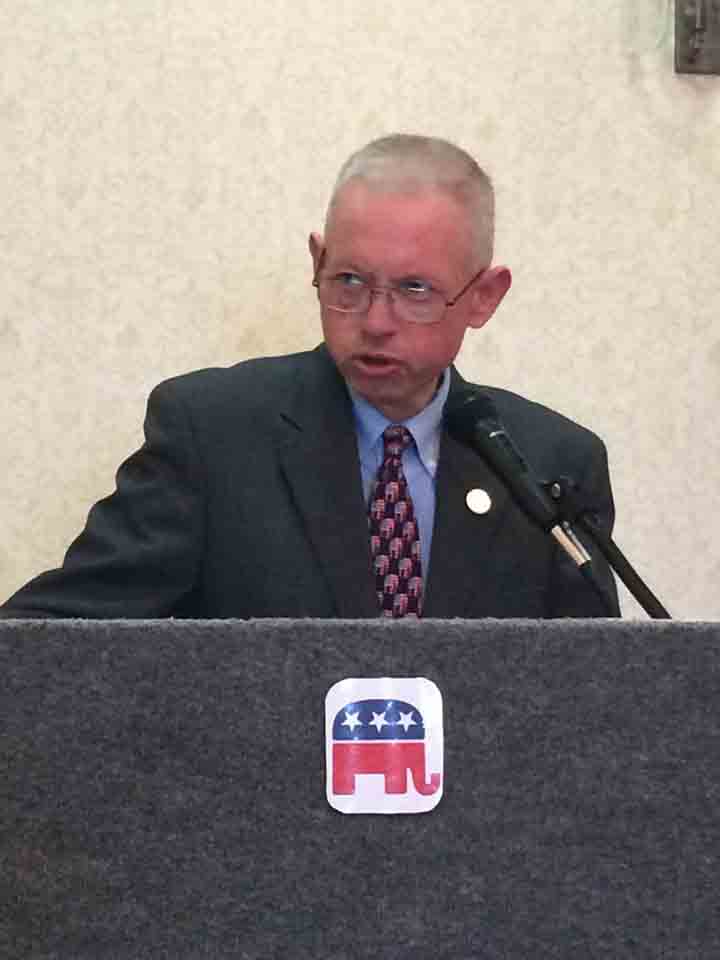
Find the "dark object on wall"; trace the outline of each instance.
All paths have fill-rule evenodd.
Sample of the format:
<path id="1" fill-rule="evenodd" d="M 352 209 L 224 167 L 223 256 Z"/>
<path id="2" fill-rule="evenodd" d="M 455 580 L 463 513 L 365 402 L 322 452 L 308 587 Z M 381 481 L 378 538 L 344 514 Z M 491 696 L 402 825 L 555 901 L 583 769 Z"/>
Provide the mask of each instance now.
<path id="1" fill-rule="evenodd" d="M 679 73 L 710 74 L 720 74 L 720 0 L 675 0 L 675 70 Z"/>

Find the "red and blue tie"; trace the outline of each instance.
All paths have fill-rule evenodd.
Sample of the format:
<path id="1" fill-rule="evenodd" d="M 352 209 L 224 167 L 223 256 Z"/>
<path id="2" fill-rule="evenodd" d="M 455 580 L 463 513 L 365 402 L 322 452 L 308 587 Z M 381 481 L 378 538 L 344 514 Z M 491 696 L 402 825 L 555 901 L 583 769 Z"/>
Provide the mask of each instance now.
<path id="1" fill-rule="evenodd" d="M 402 453 L 415 441 L 405 426 L 391 425 L 383 433 L 384 447 L 383 460 L 371 493 L 369 512 L 370 541 L 373 569 L 381 615 L 387 617 L 420 616 L 422 612 L 423 590 L 419 529 L 402 464 Z"/>

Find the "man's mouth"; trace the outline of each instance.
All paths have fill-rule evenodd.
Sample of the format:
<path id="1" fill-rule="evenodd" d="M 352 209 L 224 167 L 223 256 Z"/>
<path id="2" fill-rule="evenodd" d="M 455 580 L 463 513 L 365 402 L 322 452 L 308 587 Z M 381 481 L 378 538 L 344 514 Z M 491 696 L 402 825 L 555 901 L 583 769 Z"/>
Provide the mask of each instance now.
<path id="1" fill-rule="evenodd" d="M 394 358 L 382 355 L 372 354 L 363 354 L 356 357 L 357 362 L 363 367 L 379 371 L 397 366 L 397 362 Z"/>

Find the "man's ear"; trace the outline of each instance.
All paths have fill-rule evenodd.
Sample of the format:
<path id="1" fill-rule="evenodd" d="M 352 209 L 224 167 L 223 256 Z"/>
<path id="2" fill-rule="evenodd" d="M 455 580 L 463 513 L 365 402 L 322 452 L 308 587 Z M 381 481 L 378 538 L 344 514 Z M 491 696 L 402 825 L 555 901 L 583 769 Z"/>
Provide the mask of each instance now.
<path id="1" fill-rule="evenodd" d="M 313 274 L 315 275 L 317 272 L 319 264 L 324 248 L 324 241 L 322 235 L 316 232 L 311 232 L 309 236 L 308 243 L 309 250 L 313 261 Z"/>
<path id="2" fill-rule="evenodd" d="M 477 329 L 481 328 L 491 317 L 510 288 L 512 281 L 511 271 L 506 266 L 495 266 L 485 271 L 474 285 L 471 295 L 470 315 L 468 319 L 468 326 Z"/>

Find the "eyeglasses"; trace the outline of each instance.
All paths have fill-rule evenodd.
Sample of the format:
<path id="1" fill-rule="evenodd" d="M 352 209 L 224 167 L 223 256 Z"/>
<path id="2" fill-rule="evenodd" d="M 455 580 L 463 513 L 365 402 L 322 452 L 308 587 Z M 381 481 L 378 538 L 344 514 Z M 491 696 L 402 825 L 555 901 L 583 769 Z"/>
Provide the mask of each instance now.
<path id="1" fill-rule="evenodd" d="M 430 325 L 441 322 L 447 309 L 453 307 L 487 268 L 479 270 L 452 299 L 446 300 L 445 295 L 420 278 L 413 278 L 388 286 L 374 286 L 363 277 L 350 271 L 343 271 L 333 275 L 323 276 L 322 271 L 325 260 L 325 253 L 323 249 L 312 283 L 317 289 L 321 304 L 327 309 L 350 314 L 360 314 L 368 311 L 375 296 L 381 294 L 388 296 L 396 317 L 409 323 Z"/>

